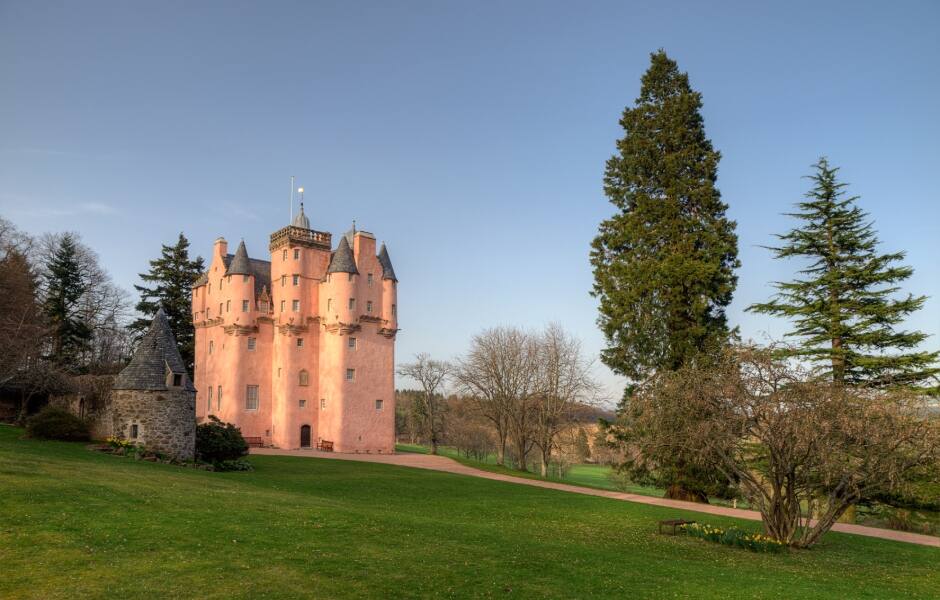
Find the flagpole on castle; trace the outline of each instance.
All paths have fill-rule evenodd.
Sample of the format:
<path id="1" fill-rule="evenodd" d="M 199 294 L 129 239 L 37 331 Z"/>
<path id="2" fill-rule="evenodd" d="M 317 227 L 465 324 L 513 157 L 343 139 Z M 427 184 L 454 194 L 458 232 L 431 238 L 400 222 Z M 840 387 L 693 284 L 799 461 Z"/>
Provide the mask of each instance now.
<path id="1" fill-rule="evenodd" d="M 294 185 L 294 181 L 295 177 L 291 175 L 290 192 L 290 218 L 289 223 L 293 223 L 293 203 Z"/>

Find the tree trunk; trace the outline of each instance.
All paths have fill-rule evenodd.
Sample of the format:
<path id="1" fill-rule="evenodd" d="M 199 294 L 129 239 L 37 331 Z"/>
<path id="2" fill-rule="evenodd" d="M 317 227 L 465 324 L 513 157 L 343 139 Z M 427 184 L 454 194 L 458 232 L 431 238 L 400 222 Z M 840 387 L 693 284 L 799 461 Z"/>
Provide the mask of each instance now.
<path id="1" fill-rule="evenodd" d="M 498 438 L 497 451 L 497 465 L 504 466 L 505 460 L 506 436 L 502 431 L 498 430 L 497 433 Z"/>
<path id="2" fill-rule="evenodd" d="M 516 451 L 518 463 L 516 466 L 516 469 L 523 472 L 527 472 L 528 470 L 526 462 L 526 453 L 525 440 L 521 440 L 516 442 Z"/>
<path id="3" fill-rule="evenodd" d="M 548 470 L 550 462 L 550 451 L 548 456 L 543 450 L 541 453 L 541 475 L 544 479 L 548 477 Z"/>

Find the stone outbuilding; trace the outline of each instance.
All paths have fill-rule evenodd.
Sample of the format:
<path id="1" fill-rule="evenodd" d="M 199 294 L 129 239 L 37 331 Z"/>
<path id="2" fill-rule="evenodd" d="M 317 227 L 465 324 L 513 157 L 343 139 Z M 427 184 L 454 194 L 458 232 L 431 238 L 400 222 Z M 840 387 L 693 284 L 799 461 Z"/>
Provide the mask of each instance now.
<path id="1" fill-rule="evenodd" d="M 196 391 L 188 375 L 165 313 L 161 307 L 153 319 L 150 329 L 141 341 L 131 361 L 117 376 L 113 384 L 108 410 L 110 423 L 111 435 L 143 445 L 148 450 L 158 452 L 179 460 L 192 460 L 195 455 L 195 401 Z"/>

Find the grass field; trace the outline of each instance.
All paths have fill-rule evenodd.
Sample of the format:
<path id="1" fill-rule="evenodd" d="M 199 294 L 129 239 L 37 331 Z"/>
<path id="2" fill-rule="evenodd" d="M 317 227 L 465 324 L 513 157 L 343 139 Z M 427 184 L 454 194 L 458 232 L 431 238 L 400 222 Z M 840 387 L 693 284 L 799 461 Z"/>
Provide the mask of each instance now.
<path id="1" fill-rule="evenodd" d="M 416 469 L 324 459 L 263 456 L 250 458 L 257 470 L 247 473 L 210 473 L 92 453 L 79 444 L 22 440 L 20 430 L 0 425 L 0 598 L 191 598 L 400 598 L 423 597 L 574 598 L 599 597 L 780 598 L 936 598 L 940 588 L 939 549 L 830 533 L 817 549 L 780 555 L 754 554 L 681 536 L 658 536 L 656 520 L 682 515 L 673 510 Z M 710 524 L 731 524 L 733 520 L 708 517 Z"/>

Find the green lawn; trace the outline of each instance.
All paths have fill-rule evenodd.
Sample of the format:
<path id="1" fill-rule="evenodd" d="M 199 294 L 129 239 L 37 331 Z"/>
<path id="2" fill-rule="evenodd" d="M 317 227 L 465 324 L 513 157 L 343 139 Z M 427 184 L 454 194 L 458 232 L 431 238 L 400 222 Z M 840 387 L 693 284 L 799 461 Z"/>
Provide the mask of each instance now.
<path id="1" fill-rule="evenodd" d="M 170 597 L 235 598 L 587 597 L 794 598 L 935 598 L 940 588 L 940 550 L 833 533 L 816 550 L 764 556 L 680 536 L 657 535 L 656 520 L 684 515 L 678 511 L 416 469 L 324 459 L 260 456 L 250 458 L 257 470 L 249 473 L 212 473 L 130 460 L 88 451 L 80 444 L 20 440 L 21 430 L 0 425 L 0 598 Z M 709 523 L 730 524 L 732 520 L 708 517 Z"/>

